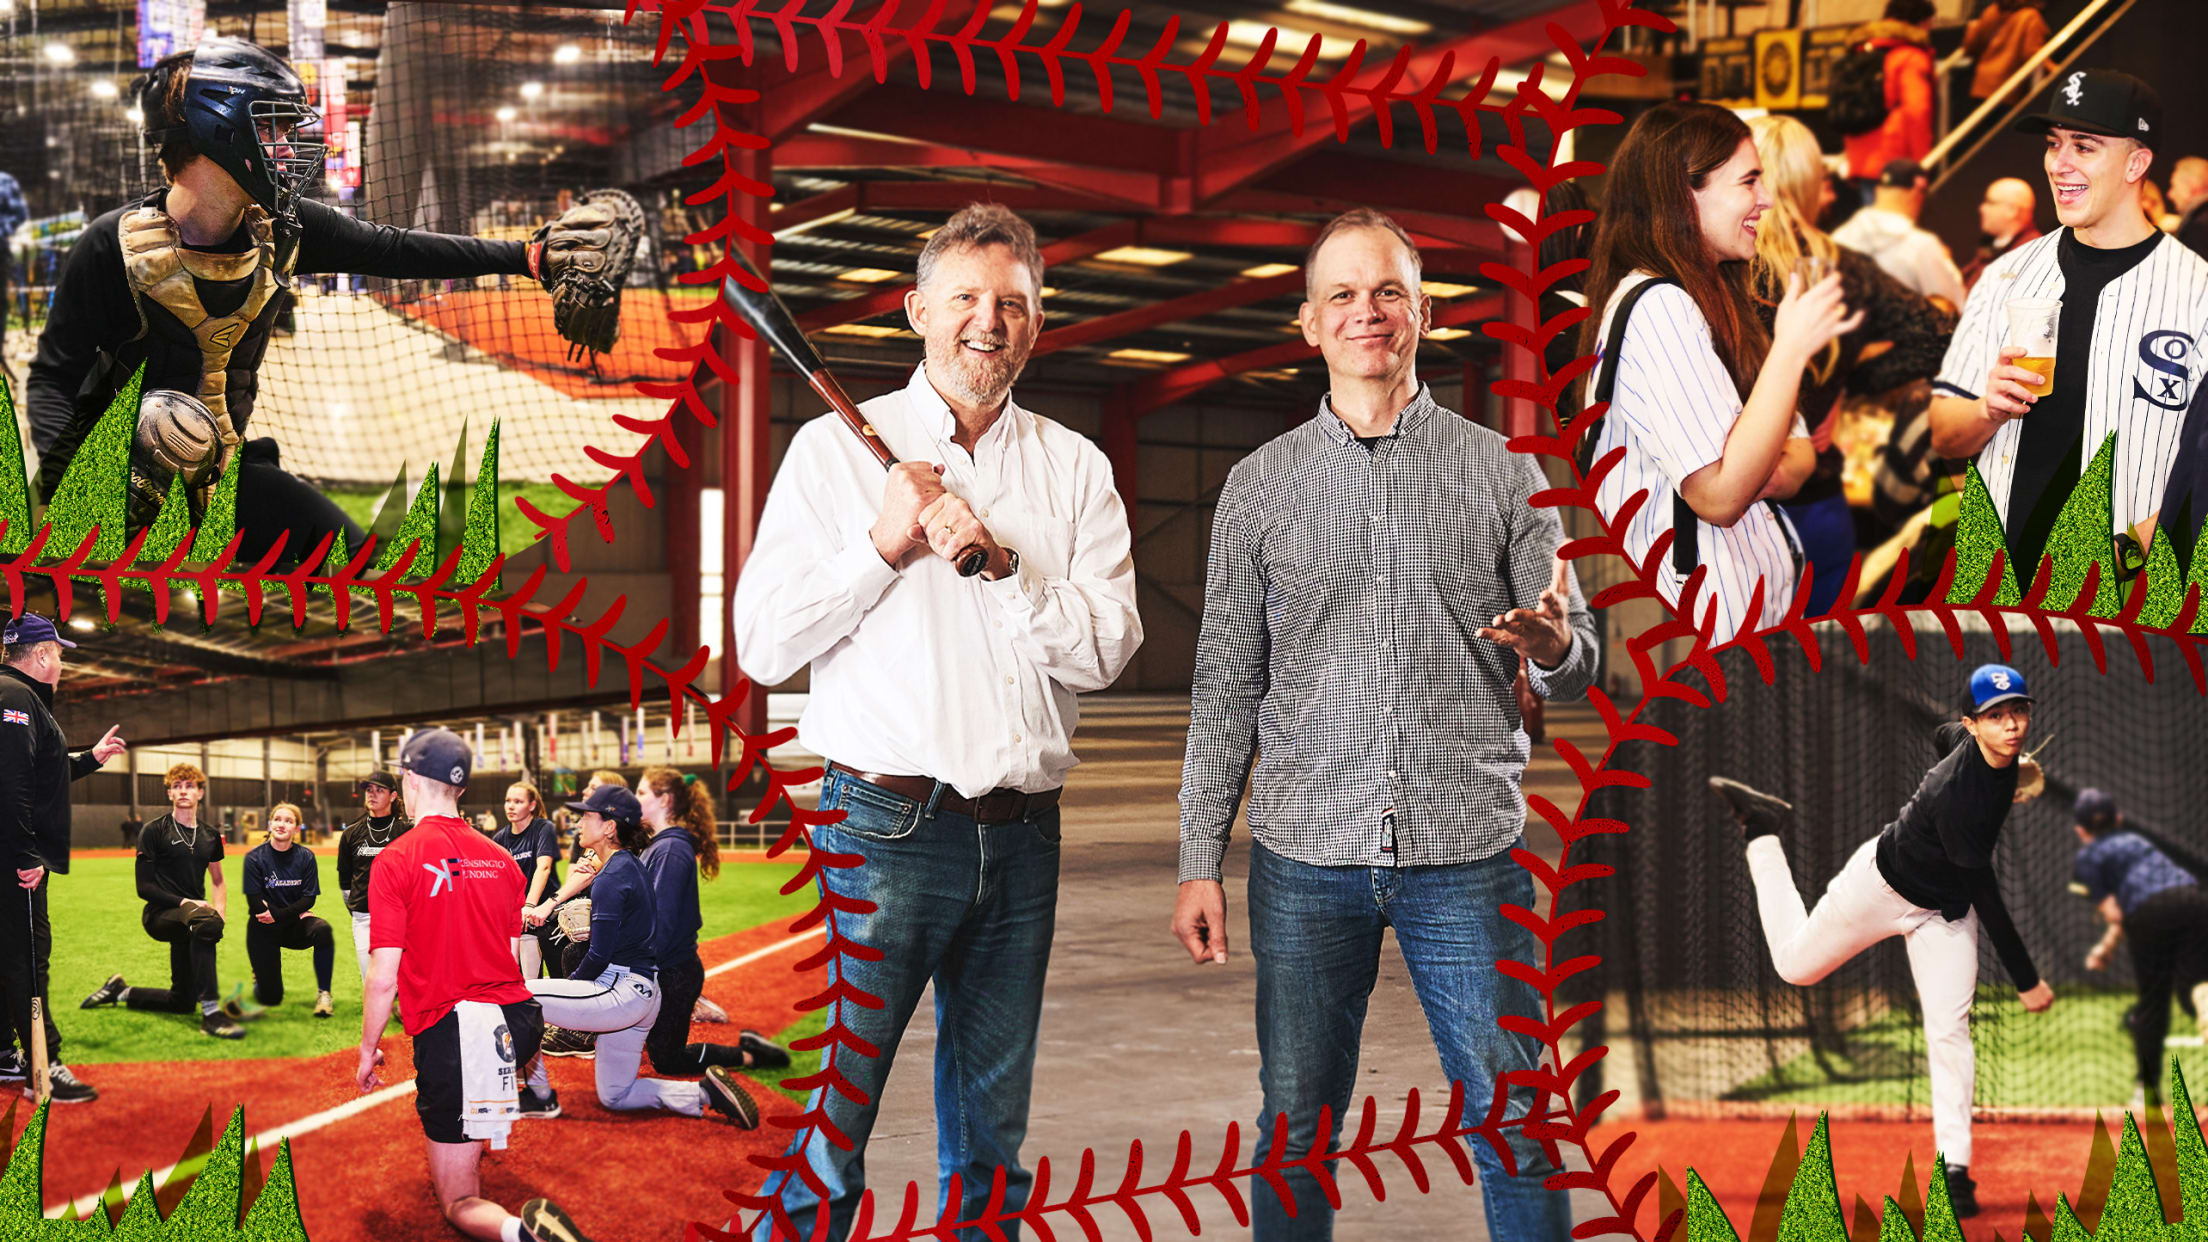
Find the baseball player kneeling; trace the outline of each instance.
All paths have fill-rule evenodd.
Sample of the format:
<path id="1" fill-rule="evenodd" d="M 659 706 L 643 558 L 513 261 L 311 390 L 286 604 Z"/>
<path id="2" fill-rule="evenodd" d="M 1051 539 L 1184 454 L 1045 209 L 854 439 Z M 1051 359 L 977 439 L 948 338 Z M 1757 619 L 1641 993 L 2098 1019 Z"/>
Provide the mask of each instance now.
<path id="1" fill-rule="evenodd" d="M 702 1082 L 639 1078 L 638 1072 L 661 1002 L 654 951 L 656 919 L 651 889 L 637 854 L 647 841 L 639 800 L 625 788 L 603 785 L 565 808 L 580 815 L 577 835 L 599 864 L 592 884 L 586 954 L 566 978 L 534 979 L 526 983 L 548 1021 L 565 1030 L 598 1033 L 594 1065 L 597 1099 L 608 1109 L 623 1111 L 659 1108 L 689 1116 L 703 1116 L 708 1105 L 746 1130 L 758 1126 L 758 1105 L 726 1066 L 707 1067 Z M 521 1106 L 529 1116 L 555 1116 L 559 1110 L 541 1057 L 534 1066 Z"/>
<path id="2" fill-rule="evenodd" d="M 1991 663 L 1972 672 L 1968 706 L 1934 733 L 1939 757 L 1894 821 L 1856 850 L 1811 912 L 1805 910 L 1779 835 L 1791 822 L 1791 804 L 1724 777 L 1710 778 L 1745 834 L 1747 858 L 1771 959 L 1782 980 L 1800 987 L 1815 984 L 1881 939 L 1903 937 L 1923 1013 L 1935 1138 L 1953 1204 L 1959 1217 L 1979 1211 L 1969 1171 L 1975 1062 L 1969 1024 L 1977 985 L 1979 932 L 1984 928 L 2029 1012 L 2043 1012 L 2053 1001 L 2006 909 L 1992 863 L 1999 836 L 2012 804 L 2038 794 L 2044 782 L 2029 756 L 2019 762 L 2033 704 L 2021 672 Z"/>

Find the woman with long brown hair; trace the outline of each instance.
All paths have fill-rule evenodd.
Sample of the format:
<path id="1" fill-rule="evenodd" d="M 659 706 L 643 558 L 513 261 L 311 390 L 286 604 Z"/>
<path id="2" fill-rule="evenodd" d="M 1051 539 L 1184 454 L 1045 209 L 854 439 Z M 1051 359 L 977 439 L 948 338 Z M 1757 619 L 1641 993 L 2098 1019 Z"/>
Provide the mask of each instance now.
<path id="1" fill-rule="evenodd" d="M 689 1040 L 693 1010 L 704 986 L 704 970 L 697 946 L 702 922 L 698 878 L 715 879 L 720 871 L 716 821 L 711 794 L 703 781 L 690 781 L 675 767 L 648 767 L 639 778 L 638 797 L 649 840 L 642 853 L 644 871 L 653 891 L 658 925 L 654 944 L 663 1003 L 645 1046 L 654 1068 L 660 1075 L 700 1075 L 713 1066 L 779 1068 L 790 1064 L 789 1053 L 756 1030 L 743 1029 L 737 1045 Z"/>
<path id="2" fill-rule="evenodd" d="M 560 849 L 555 826 L 543 816 L 542 796 L 535 786 L 525 779 L 512 783 L 504 794 L 503 808 L 507 823 L 490 834 L 492 842 L 505 849 L 521 869 L 527 884 L 523 908 L 535 906 L 548 890 L 555 891 L 560 887 L 557 863 Z M 525 980 L 540 977 L 553 924 L 548 922 L 525 928 L 516 941 L 516 954 Z"/>
<path id="3" fill-rule="evenodd" d="M 1832 340 L 1809 361 L 1797 406 L 1819 449 L 1813 474 L 1784 505 L 1814 573 L 1803 615 L 1821 617 L 1836 601 L 1855 551 L 1855 523 L 1841 488 L 1842 453 L 1829 442 L 1843 392 L 1878 394 L 1938 374 L 1955 318 L 1886 273 L 1872 257 L 1841 245 L 1817 226 L 1818 218 L 1833 199 L 1819 144 L 1807 126 L 1792 117 L 1768 115 L 1748 121 L 1774 201 L 1758 227 L 1752 280 L 1759 319 L 1768 331 L 1789 277 L 1803 258 L 1814 258 L 1840 274 L 1845 305 L 1862 309 L 1861 326 Z M 1866 345 L 1886 341 L 1884 351 L 1867 357 Z"/>
<path id="4" fill-rule="evenodd" d="M 1860 317 L 1848 318 L 1837 276 L 1803 290 L 1791 276 L 1769 333 L 1756 315 L 1748 280 L 1760 221 L 1772 202 L 1747 125 L 1725 109 L 1698 103 L 1664 103 L 1640 117 L 1613 158 L 1591 257 L 1588 305 L 1603 309 L 1584 328 L 1582 351 L 1607 355 L 1591 380 L 1589 408 L 1604 375 L 1610 376 L 1609 409 L 1594 431 L 1596 461 L 1622 447 L 1625 456 L 1600 482 L 1596 501 L 1614 515 L 1636 494 L 1647 493 L 1625 532 L 1628 553 L 1642 561 L 1666 530 L 1675 538 L 1657 570 L 1657 586 L 1676 608 L 1687 580 L 1698 568 L 1706 572 L 1690 621 L 1712 625 L 1714 642 L 1779 623 L 1791 605 L 1798 566 L 1787 519 L 1764 501 L 1791 494 L 1814 464 L 1796 405 L 1803 369 L 1835 336 L 1859 326 Z M 1611 333 L 1612 321 L 1630 300 L 1637 304 Z"/>

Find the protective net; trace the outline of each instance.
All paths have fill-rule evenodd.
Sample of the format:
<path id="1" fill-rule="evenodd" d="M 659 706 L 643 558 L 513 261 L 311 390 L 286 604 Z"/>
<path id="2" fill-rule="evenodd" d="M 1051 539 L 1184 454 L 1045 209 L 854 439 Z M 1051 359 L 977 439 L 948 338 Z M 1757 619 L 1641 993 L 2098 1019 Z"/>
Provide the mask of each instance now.
<path id="1" fill-rule="evenodd" d="M 1715 711 L 1662 700 L 1647 719 L 1679 737 L 1678 747 L 1631 746 L 1620 762 L 1653 778 L 1649 790 L 1609 791 L 1598 805 L 1634 826 L 1623 838 L 1606 838 L 1591 857 L 1617 865 L 1619 876 L 1601 885 L 1610 1080 L 1653 1115 L 1821 1109 L 1930 1116 L 1921 1016 L 1901 940 L 1886 940 L 1809 989 L 1781 982 L 1766 951 L 1738 829 L 1705 785 L 1711 775 L 1733 776 L 1794 803 L 1797 823 L 1783 838 L 1796 881 L 1811 906 L 1853 851 L 1892 820 L 1935 759 L 1930 733 L 1961 706 L 1970 668 L 2003 658 L 1990 633 L 1967 633 L 1960 663 L 1936 633 L 1921 640 L 1923 658 L 1911 663 L 1890 634 L 1873 631 L 1869 664 L 1859 664 L 1844 634 L 1825 625 L 1821 672 L 1782 656 L 1775 685 L 1766 687 L 1745 655 L 1721 659 L 1731 694 Z M 2027 634 L 2005 660 L 2024 673 L 2037 701 L 2028 749 L 2053 739 L 2039 757 L 2048 774 L 2047 794 L 2011 812 L 1996 862 L 2010 912 L 2057 1002 L 2046 1013 L 2027 1014 L 1983 935 L 1973 1033 L 1978 1057 L 1976 1107 L 2012 1117 L 2124 1106 L 2134 1091 L 2134 1060 L 2123 1014 L 2133 1001 L 2128 945 L 2106 972 L 2087 973 L 2082 961 L 2101 928 L 2089 902 L 2069 890 L 2077 844 L 2069 809 L 2080 787 L 2110 790 L 2129 820 L 2196 852 L 2207 852 L 2208 767 L 2198 758 L 2208 710 L 2173 651 L 2160 648 L 2160 680 L 2144 685 L 2128 651 L 2110 651 L 2111 677 L 2097 673 L 2083 637 L 2058 633 L 2059 668 Z M 2189 1019 L 2173 1014 L 2172 1045 L 2193 1078 L 2206 1068 Z"/>
<path id="2" fill-rule="evenodd" d="M 638 438 L 611 423 L 611 415 L 658 416 L 665 404 L 635 395 L 634 380 L 678 378 L 678 367 L 653 351 L 694 341 L 699 329 L 672 321 L 672 311 L 712 295 L 678 286 L 674 276 L 701 263 L 681 239 L 703 221 L 680 197 L 705 183 L 698 170 L 686 170 L 652 55 L 653 21 L 623 24 L 619 11 L 401 2 L 360 11 L 302 1 L 240 19 L 220 10 L 205 31 L 250 38 L 293 60 L 326 116 L 327 178 L 310 195 L 365 220 L 402 228 L 522 240 L 581 193 L 602 186 L 622 187 L 644 204 L 649 228 L 624 297 L 620 343 L 593 361 L 569 360 L 542 289 L 524 276 L 409 281 L 337 274 L 299 277 L 295 306 L 271 343 L 249 436 L 274 436 L 285 468 L 320 485 L 365 524 L 403 469 L 410 494 L 432 464 L 447 473 L 457 451 L 472 479 L 492 424 L 500 426 L 499 485 L 557 514 L 574 505 L 548 484 L 555 474 L 589 485 L 607 476 L 584 446 L 629 452 Z M 103 0 L 57 12 L 8 8 L 0 90 L 0 167 L 22 183 L 31 220 L 15 233 L 7 359 L 17 379 L 25 374 L 60 261 L 86 221 L 159 185 L 159 170 L 139 140 L 130 88 L 146 38 L 192 39 L 153 29 L 147 11 L 174 28 L 192 0 Z"/>

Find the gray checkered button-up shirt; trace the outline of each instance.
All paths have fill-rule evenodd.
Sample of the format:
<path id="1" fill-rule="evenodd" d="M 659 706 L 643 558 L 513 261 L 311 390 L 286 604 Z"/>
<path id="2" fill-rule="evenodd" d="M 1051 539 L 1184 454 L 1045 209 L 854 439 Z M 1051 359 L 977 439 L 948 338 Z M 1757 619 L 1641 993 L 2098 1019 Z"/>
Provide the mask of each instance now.
<path id="1" fill-rule="evenodd" d="M 1526 806 L 1519 782 L 1531 750 L 1512 694 L 1518 656 L 1477 631 L 1510 607 L 1534 607 L 1549 584 L 1562 531 L 1556 512 L 1527 503 L 1546 484 L 1532 458 L 1509 452 L 1502 437 L 1438 406 L 1423 385 L 1387 436 L 1361 443 L 1323 400 L 1317 418 L 1261 447 L 1233 468 L 1216 507 L 1181 794 L 1180 880 L 1219 879 L 1234 814 L 1255 756 L 1249 818 L 1255 838 L 1277 854 L 1312 865 L 1437 866 L 1480 860 L 1510 846 L 1522 829 Z M 1590 683 L 1598 662 L 1592 619 L 1574 579 L 1570 604 L 1571 649 L 1554 670 L 1529 664 L 1534 690 L 1545 697 L 1577 697 Z M 1384 850 L 1383 813 L 1394 810 L 1394 852 Z"/>

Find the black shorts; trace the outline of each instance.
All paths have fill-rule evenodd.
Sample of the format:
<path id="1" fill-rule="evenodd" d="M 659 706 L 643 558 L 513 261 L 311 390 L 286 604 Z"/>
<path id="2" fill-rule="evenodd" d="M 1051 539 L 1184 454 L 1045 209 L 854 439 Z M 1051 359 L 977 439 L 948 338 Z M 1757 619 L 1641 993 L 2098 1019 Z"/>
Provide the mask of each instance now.
<path id="1" fill-rule="evenodd" d="M 416 1107 L 425 1135 L 433 1142 L 455 1144 L 468 1142 L 462 1117 L 463 1097 L 458 1010 L 454 1010 L 414 1038 L 413 1046 L 416 1074 Z M 512 1043 L 512 1057 L 517 1067 L 536 1055 L 542 1042 L 543 1018 L 540 1005 L 533 999 L 501 1004 Z"/>

